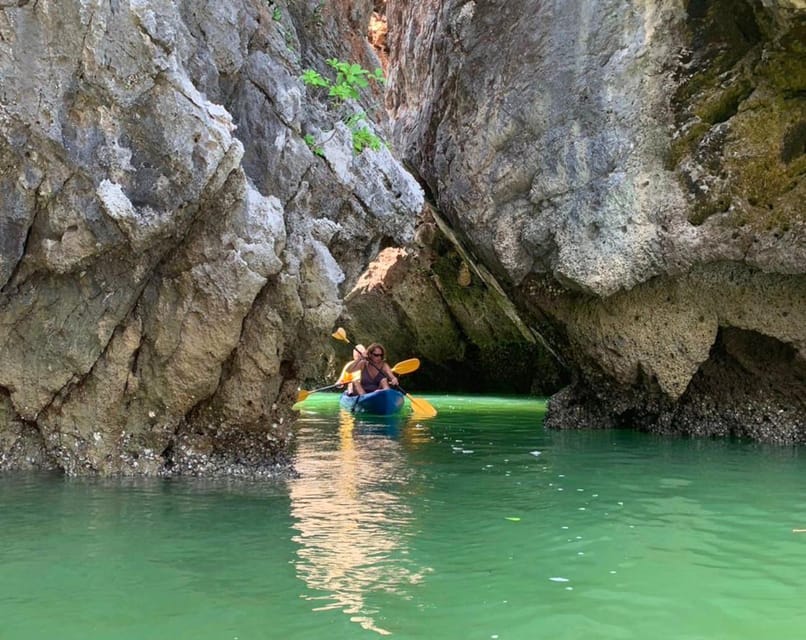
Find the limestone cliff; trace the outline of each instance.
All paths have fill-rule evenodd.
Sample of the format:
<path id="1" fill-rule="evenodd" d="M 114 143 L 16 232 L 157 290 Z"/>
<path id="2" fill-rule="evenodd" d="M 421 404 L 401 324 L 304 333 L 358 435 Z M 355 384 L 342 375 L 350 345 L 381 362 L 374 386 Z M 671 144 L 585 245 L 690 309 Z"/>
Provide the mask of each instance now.
<path id="1" fill-rule="evenodd" d="M 333 0 L 107 1 L 0 0 L 0 468 L 59 468 L 68 473 L 265 475 L 281 472 L 290 437 L 288 409 L 298 385 L 333 369 L 333 324 L 349 319 L 351 335 L 389 335 L 400 358 L 421 354 L 442 379 L 462 373 L 476 381 L 505 362 L 531 390 L 545 392 L 573 373 L 573 384 L 551 399 L 549 426 L 624 426 L 707 435 L 737 434 L 778 442 L 806 442 L 806 131 L 805 4 L 803 0 L 604 0 L 584 3 L 435 0 Z M 386 10 L 387 27 L 372 28 L 389 68 L 386 96 L 377 85 L 343 101 L 300 80 L 307 68 L 333 78 L 327 58 L 379 66 L 366 37 L 372 13 Z M 392 147 L 360 151 L 353 146 L 357 121 Z M 415 172 L 433 204 L 415 238 L 414 220 L 423 211 L 423 191 L 395 156 Z M 363 271 L 380 252 L 377 271 Z M 536 362 L 542 374 L 526 376 Z"/>
<path id="2" fill-rule="evenodd" d="M 572 365 L 576 384 L 551 399 L 549 426 L 625 426 L 702 434 L 735 434 L 782 442 L 806 442 L 806 154 L 806 4 L 799 0 L 677 0 L 580 2 L 437 0 L 389 0 L 387 8 L 390 75 L 388 102 L 394 121 L 396 147 L 427 186 L 440 213 L 517 304 L 525 322 Z"/>
<path id="3" fill-rule="evenodd" d="M 382 242 L 408 243 L 423 198 L 420 188 L 385 148 L 355 153 L 344 115 L 366 110 L 368 126 L 385 133 L 380 91 L 364 93 L 361 104 L 349 99 L 334 108 L 325 91 L 308 88 L 299 78 L 307 67 L 328 74 L 325 58 L 347 60 L 372 70 L 379 64 L 365 38 L 372 6 L 370 2 L 268 3 L 263 0 L 183 1 L 152 0 L 63 2 L 18 0 L 0 4 L 0 468 L 55 467 L 70 473 L 218 473 L 256 475 L 275 473 L 288 443 L 288 405 L 300 378 L 321 372 L 327 337 L 343 308 L 338 285 L 359 275 Z"/>

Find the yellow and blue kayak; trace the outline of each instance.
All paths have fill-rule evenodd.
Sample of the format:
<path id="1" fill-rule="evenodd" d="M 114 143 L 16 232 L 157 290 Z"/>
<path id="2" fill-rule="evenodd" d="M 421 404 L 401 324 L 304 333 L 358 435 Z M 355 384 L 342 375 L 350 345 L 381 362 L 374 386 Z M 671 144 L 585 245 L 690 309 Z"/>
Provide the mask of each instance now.
<path id="1" fill-rule="evenodd" d="M 353 413 L 362 413 L 381 416 L 398 414 L 403 408 L 405 395 L 396 389 L 382 389 L 359 396 L 353 396 L 343 393 L 340 399 L 340 406 L 348 410 Z"/>

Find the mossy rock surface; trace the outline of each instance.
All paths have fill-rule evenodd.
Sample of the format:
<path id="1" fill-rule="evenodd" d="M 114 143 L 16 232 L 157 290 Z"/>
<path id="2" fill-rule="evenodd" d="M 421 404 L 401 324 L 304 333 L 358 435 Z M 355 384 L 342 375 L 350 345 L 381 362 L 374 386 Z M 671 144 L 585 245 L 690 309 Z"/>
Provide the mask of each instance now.
<path id="1" fill-rule="evenodd" d="M 803 202 L 806 198 L 806 67 L 806 25 L 803 19 L 782 35 L 765 11 L 748 2 L 692 2 L 688 4 L 689 55 L 684 61 L 688 69 L 672 101 L 679 131 L 670 148 L 669 167 L 677 170 L 692 201 L 688 221 L 697 226 L 718 215 L 719 224 L 735 228 L 743 227 L 756 234 L 775 234 L 788 231 L 804 220 Z"/>

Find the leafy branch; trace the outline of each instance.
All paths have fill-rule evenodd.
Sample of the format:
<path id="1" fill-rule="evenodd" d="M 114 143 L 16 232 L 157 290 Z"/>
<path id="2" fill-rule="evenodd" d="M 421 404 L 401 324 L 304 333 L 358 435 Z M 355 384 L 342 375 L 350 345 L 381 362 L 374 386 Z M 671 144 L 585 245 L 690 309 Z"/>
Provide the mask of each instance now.
<path id="1" fill-rule="evenodd" d="M 331 58 L 325 62 L 337 72 L 334 82 L 313 69 L 306 69 L 300 77 L 306 86 L 317 87 L 328 89 L 328 96 L 336 106 L 341 106 L 348 100 L 358 100 L 360 96 L 360 91 L 369 87 L 371 80 L 380 84 L 386 83 L 383 72 L 380 68 L 370 71 L 357 64 Z M 358 154 L 368 147 L 374 150 L 379 150 L 383 144 L 382 140 L 367 127 L 361 123 L 366 120 L 366 115 L 362 112 L 352 114 L 346 118 L 345 122 L 352 133 L 354 151 Z M 311 145 L 306 136 L 306 142 Z"/>

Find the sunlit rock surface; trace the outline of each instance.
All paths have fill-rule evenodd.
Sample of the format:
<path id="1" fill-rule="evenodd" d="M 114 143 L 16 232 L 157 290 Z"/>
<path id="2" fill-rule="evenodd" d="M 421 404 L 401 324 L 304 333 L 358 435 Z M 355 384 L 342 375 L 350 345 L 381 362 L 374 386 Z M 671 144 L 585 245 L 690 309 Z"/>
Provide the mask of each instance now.
<path id="1" fill-rule="evenodd" d="M 271 475 L 282 470 L 288 439 L 288 408 L 301 377 L 319 372 L 333 323 L 343 310 L 338 285 L 359 275 L 382 242 L 408 243 L 422 202 L 422 191 L 386 149 L 354 154 L 350 134 L 328 102 L 326 92 L 308 90 L 298 77 L 309 66 L 326 73 L 325 58 L 336 57 L 374 68 L 379 64 L 365 38 L 371 3 L 296 3 L 291 8 L 255 0 L 226 0 L 217 3 L 147 1 L 129 2 L 0 2 L 0 440 L 0 468 L 34 467 L 59 468 L 71 473 Z M 365 110 L 384 134 L 378 91 L 341 109 Z M 303 136 L 316 141 L 316 154 Z"/>
<path id="2" fill-rule="evenodd" d="M 345 298 L 347 313 L 342 322 L 356 342 L 382 342 L 392 363 L 416 356 L 421 360 L 420 370 L 400 382 L 404 388 L 463 392 L 549 395 L 568 383 L 567 373 L 545 344 L 521 320 L 516 309 L 484 265 L 477 264 L 448 229 L 440 228 L 430 207 L 426 207 L 418 228 L 414 244 L 407 249 L 387 248 L 371 264 Z M 346 347 L 342 357 L 350 358 Z"/>

